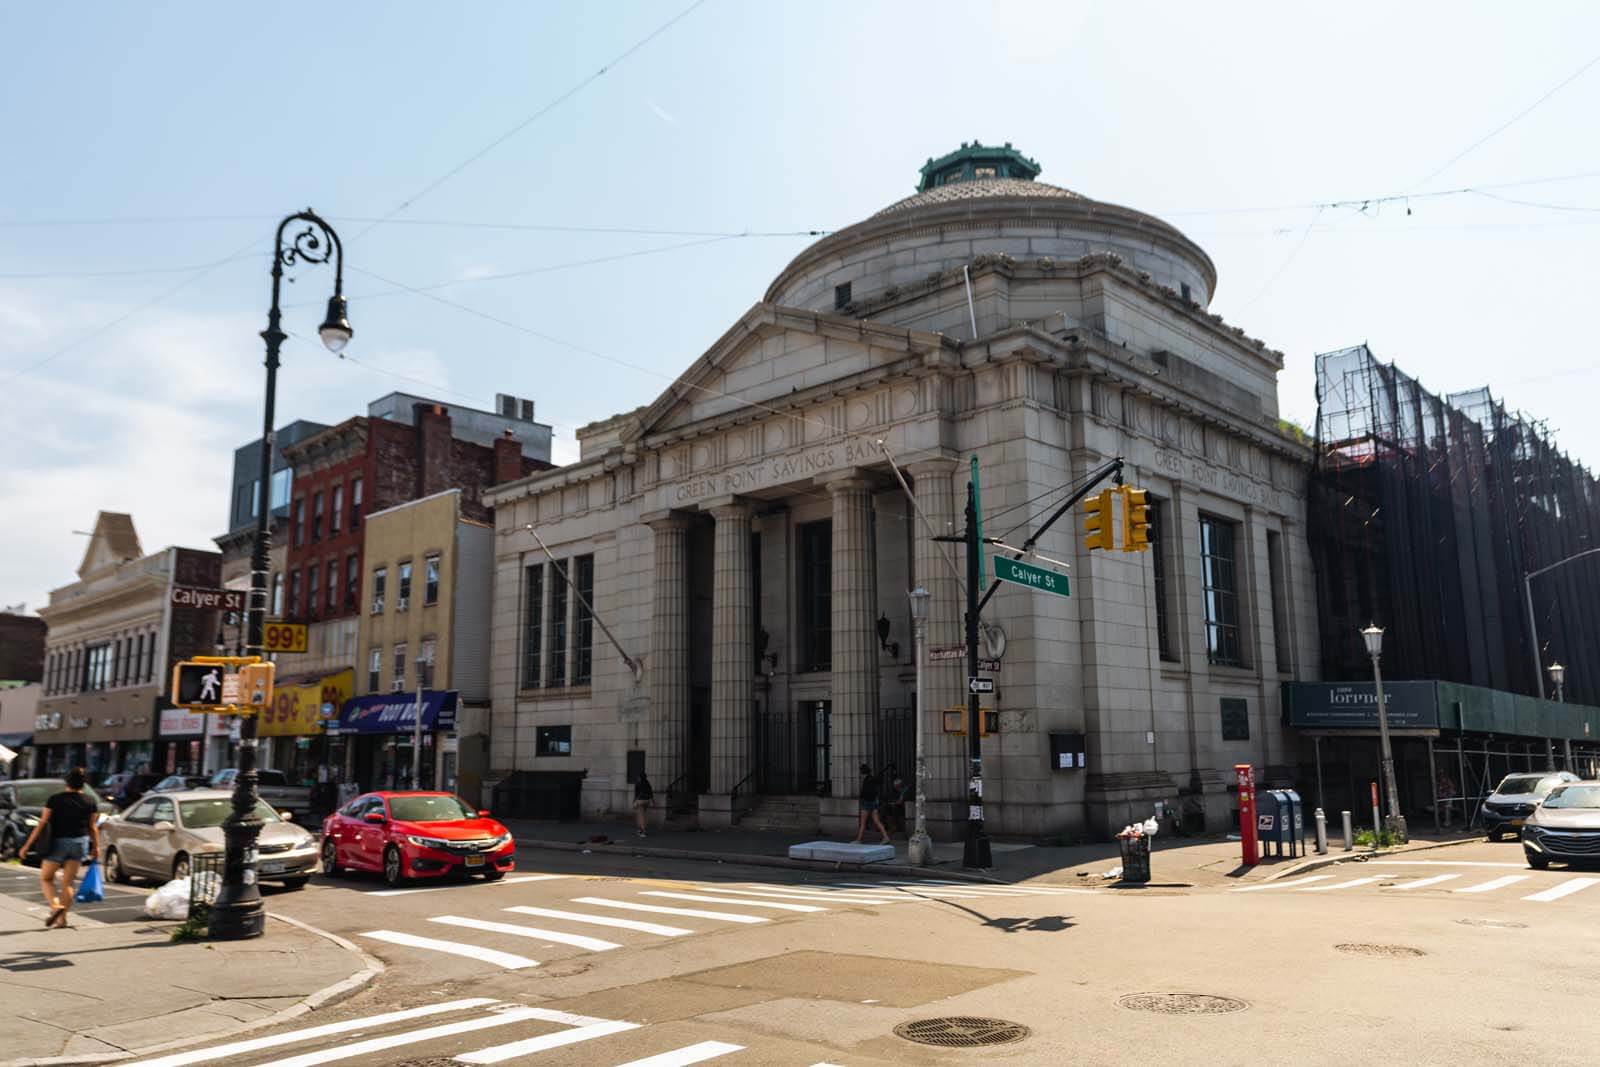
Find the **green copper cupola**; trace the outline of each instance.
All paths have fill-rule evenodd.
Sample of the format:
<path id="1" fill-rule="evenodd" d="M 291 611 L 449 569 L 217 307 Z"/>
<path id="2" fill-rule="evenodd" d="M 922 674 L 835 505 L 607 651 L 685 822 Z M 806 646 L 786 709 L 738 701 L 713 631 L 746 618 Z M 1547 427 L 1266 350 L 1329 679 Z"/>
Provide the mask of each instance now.
<path id="1" fill-rule="evenodd" d="M 985 146 L 975 141 L 970 144 L 964 143 L 957 150 L 937 159 L 929 159 L 920 170 L 921 178 L 917 192 L 922 192 L 938 186 L 959 182 L 999 178 L 1008 178 L 1032 181 L 1042 170 L 1037 163 L 1021 154 L 1009 142 L 999 147 Z"/>

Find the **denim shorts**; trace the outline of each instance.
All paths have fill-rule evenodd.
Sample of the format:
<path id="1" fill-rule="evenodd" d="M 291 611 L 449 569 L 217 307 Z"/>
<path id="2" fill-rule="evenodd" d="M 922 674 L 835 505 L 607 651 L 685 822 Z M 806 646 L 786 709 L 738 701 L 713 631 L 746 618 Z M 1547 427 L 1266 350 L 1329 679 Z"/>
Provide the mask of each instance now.
<path id="1" fill-rule="evenodd" d="M 859 811 L 869 813 L 879 810 L 879 801 L 873 801 L 863 800 L 859 802 Z"/>
<path id="2" fill-rule="evenodd" d="M 48 862 L 63 863 L 70 861 L 82 862 L 88 858 L 90 843 L 89 835 L 73 837 L 57 837 L 53 839 L 50 849 L 43 859 Z"/>

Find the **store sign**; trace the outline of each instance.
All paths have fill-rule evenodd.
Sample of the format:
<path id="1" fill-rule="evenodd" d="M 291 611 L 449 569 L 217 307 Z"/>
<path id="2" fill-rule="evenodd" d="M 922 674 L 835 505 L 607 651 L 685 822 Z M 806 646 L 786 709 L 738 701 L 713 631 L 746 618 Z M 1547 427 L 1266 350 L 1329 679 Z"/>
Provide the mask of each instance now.
<path id="1" fill-rule="evenodd" d="M 171 708 L 160 711 L 158 734 L 163 737 L 203 734 L 206 716 L 202 713 L 191 712 L 182 708 Z"/>
<path id="2" fill-rule="evenodd" d="M 272 702 L 261 714 L 258 726 L 259 736 L 301 736 L 321 733 L 325 722 L 333 718 L 338 708 L 352 697 L 354 673 L 351 668 L 302 684 L 276 687 Z"/>
<path id="3" fill-rule="evenodd" d="M 62 721 L 62 714 L 58 711 L 36 715 L 34 722 L 34 731 L 46 731 L 59 729 Z"/>
<path id="4" fill-rule="evenodd" d="M 1379 728 L 1376 691 L 1373 682 L 1330 683 L 1284 683 L 1284 717 L 1290 726 L 1311 729 L 1340 729 L 1375 731 Z M 1391 729 L 1437 729 L 1439 725 L 1436 686 L 1432 681 L 1386 681 L 1383 686 L 1388 724 Z"/>
<path id="5" fill-rule="evenodd" d="M 91 719 L 84 717 L 69 717 L 68 722 L 70 728 L 75 729 L 88 729 L 91 724 Z"/>
<path id="6" fill-rule="evenodd" d="M 337 723 L 330 723 L 327 728 L 328 734 L 405 734 L 415 730 L 417 703 L 416 694 L 396 693 L 355 698 L 347 702 Z M 456 691 L 427 690 L 424 694 L 422 704 L 422 728 L 424 732 L 454 731 L 458 695 Z"/>

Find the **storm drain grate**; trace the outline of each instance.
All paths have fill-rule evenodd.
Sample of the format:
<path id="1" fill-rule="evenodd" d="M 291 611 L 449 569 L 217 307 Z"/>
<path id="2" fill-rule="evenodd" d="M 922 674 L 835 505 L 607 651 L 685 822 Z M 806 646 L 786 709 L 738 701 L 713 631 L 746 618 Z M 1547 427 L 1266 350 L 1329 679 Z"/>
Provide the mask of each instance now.
<path id="1" fill-rule="evenodd" d="M 1198 993 L 1138 993 L 1120 997 L 1117 1004 L 1128 1009 L 1164 1014 L 1187 1015 L 1225 1014 L 1243 1011 L 1249 1007 L 1248 1002 L 1236 998 Z"/>
<path id="2" fill-rule="evenodd" d="M 1526 929 L 1526 924 L 1514 921 L 1471 918 L 1464 918 L 1456 920 L 1459 924 L 1494 928 L 1517 929 Z"/>
<path id="3" fill-rule="evenodd" d="M 894 1026 L 894 1033 L 901 1038 L 921 1044 L 954 1048 L 988 1046 L 1017 1042 L 1031 1036 L 1031 1030 L 1022 1024 L 991 1018 L 957 1016 L 910 1021 Z"/>
<path id="4" fill-rule="evenodd" d="M 1339 951 L 1353 954 L 1384 958 L 1403 958 L 1423 956 L 1423 950 L 1405 946 L 1364 943 L 1343 943 L 1333 946 Z"/>

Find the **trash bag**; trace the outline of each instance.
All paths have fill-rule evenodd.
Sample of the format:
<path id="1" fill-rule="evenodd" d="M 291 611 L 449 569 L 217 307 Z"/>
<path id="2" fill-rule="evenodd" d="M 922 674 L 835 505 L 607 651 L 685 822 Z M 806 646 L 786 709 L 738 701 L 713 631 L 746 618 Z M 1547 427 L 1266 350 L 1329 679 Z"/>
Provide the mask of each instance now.
<path id="1" fill-rule="evenodd" d="M 88 865 L 75 897 L 77 903 L 92 903 L 104 900 L 104 885 L 101 867 L 99 863 L 91 860 Z"/>
<path id="2" fill-rule="evenodd" d="M 184 921 L 189 917 L 190 882 L 188 878 L 180 878 L 165 883 L 147 897 L 144 906 L 145 914 L 150 918 Z"/>

